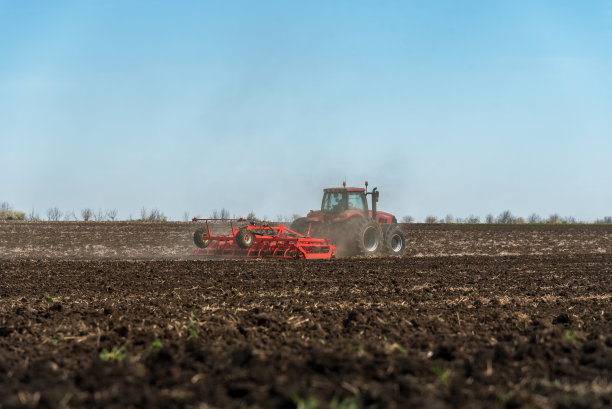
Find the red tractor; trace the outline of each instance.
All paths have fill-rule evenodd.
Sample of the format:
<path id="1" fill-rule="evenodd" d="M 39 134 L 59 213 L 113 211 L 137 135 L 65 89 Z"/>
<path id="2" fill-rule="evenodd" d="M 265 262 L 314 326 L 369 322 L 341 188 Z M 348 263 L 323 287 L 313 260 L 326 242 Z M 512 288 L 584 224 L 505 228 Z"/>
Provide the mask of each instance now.
<path id="1" fill-rule="evenodd" d="M 402 256 L 406 250 L 406 239 L 405 234 L 398 226 L 396 217 L 392 214 L 376 210 L 379 193 L 375 187 L 371 192 L 367 192 L 368 182 L 365 182 L 365 188 L 346 187 L 345 181 L 342 188 L 328 188 L 324 190 L 321 210 L 311 210 L 306 217 L 296 219 L 291 226 L 291 230 L 313 237 L 322 238 L 328 238 L 337 246 L 338 255 L 342 256 L 363 255 L 371 255 L 384 253 L 396 256 Z M 371 211 L 368 207 L 367 195 L 371 195 Z"/>

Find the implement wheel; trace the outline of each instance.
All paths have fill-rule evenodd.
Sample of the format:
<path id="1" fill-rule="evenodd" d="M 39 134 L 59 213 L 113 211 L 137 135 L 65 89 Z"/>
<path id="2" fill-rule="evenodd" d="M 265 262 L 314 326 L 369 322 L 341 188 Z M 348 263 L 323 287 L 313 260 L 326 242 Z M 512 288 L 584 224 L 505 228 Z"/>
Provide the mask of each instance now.
<path id="1" fill-rule="evenodd" d="M 206 248 L 210 244 L 210 240 L 205 240 L 204 237 L 208 237 L 208 233 L 206 229 L 197 229 L 194 233 L 194 241 L 195 245 L 199 248 Z"/>
<path id="2" fill-rule="evenodd" d="M 239 247 L 243 249 L 247 249 L 251 247 L 253 245 L 255 236 L 254 235 L 251 231 L 246 228 L 241 228 L 236 234 L 235 239 L 236 243 Z"/>
<path id="3" fill-rule="evenodd" d="M 397 226 L 391 226 L 387 231 L 384 238 L 384 244 L 385 252 L 393 256 L 403 256 L 406 251 L 406 237 L 404 232 Z"/>

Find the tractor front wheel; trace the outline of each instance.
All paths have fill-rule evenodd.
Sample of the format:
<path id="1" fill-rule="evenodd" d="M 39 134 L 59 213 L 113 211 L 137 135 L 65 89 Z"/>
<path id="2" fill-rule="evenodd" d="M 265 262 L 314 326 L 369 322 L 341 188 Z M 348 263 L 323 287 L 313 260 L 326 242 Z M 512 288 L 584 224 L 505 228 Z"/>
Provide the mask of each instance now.
<path id="1" fill-rule="evenodd" d="M 308 232 L 309 224 L 306 217 L 302 217 L 295 219 L 291 224 L 289 228 L 294 231 L 300 234 L 304 235 Z"/>
<path id="2" fill-rule="evenodd" d="M 252 232 L 246 228 L 242 228 L 238 230 L 235 236 L 236 243 L 240 248 L 244 249 L 248 249 L 253 245 L 255 236 L 253 232 Z"/>

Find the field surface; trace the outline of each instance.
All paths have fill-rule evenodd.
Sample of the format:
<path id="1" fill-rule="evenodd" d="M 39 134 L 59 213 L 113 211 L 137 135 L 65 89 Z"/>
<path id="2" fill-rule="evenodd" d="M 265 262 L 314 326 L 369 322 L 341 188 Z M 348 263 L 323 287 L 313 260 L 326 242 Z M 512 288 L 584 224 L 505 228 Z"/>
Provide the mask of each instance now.
<path id="1" fill-rule="evenodd" d="M 405 226 L 410 250 L 404 258 L 357 258 L 315 262 L 297 261 L 206 261 L 190 259 L 192 225 L 181 223 L 15 223 L 0 223 L 0 408 L 27 407 L 74 408 L 86 407 L 285 408 L 609 408 L 612 401 L 612 228 L 605 226 Z"/>

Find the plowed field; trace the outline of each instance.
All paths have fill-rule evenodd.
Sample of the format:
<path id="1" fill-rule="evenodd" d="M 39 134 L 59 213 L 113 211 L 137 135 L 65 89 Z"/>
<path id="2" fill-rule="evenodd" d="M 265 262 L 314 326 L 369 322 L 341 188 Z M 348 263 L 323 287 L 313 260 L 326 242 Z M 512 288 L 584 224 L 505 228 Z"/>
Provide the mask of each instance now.
<path id="1" fill-rule="evenodd" d="M 0 233 L 0 408 L 26 407 L 77 408 L 141 407 L 229 408 L 405 408 L 606 408 L 612 406 L 612 228 L 600 226 L 405 226 L 412 246 L 406 258 L 339 259 L 328 261 L 207 261 L 186 259 L 193 248 L 188 237 L 192 226 L 173 224 L 2 223 Z M 162 249 L 167 240 L 180 237 L 183 241 L 150 261 L 146 249 Z"/>

